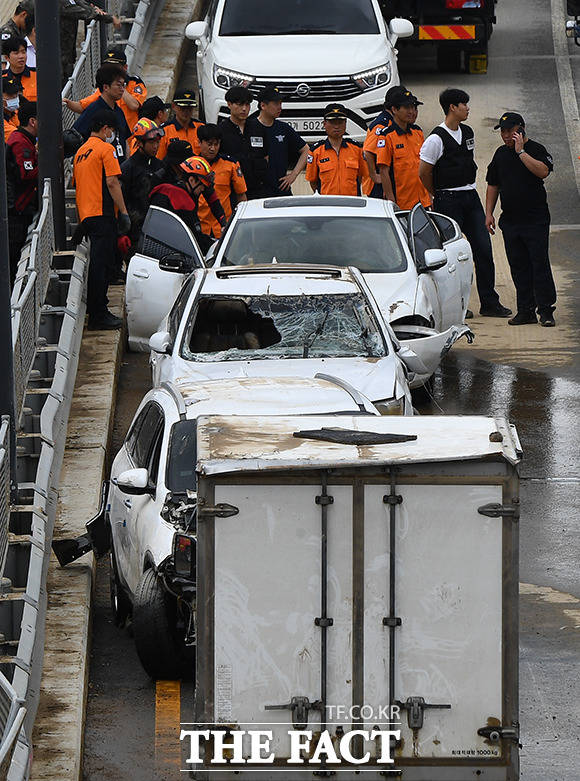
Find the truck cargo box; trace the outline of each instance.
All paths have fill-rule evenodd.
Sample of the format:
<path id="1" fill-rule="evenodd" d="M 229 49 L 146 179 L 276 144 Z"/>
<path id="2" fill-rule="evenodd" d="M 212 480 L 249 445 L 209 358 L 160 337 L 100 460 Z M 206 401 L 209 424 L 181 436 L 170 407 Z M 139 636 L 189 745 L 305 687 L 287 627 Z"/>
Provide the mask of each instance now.
<path id="1" fill-rule="evenodd" d="M 212 779 L 243 771 L 240 778 L 320 778 L 333 773 L 344 779 L 397 777 L 410 781 L 510 781 L 518 778 L 518 464 L 521 453 L 515 430 L 506 420 L 482 417 L 204 417 L 198 422 L 197 621 L 197 659 L 194 724 L 188 730 L 207 730 L 196 758 L 193 737 L 188 766 L 196 779 Z M 262 763 L 257 764 L 253 732 L 263 731 Z M 237 747 L 220 753 L 229 764 L 214 764 L 221 741 Z"/>

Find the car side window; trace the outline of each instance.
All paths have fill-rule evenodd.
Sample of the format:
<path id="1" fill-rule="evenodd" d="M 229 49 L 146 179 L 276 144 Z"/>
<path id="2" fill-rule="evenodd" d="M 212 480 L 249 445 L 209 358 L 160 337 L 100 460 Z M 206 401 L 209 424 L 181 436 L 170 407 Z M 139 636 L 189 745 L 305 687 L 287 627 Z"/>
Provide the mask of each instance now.
<path id="1" fill-rule="evenodd" d="M 184 283 L 176 299 L 168 317 L 168 329 L 172 343 L 174 343 L 184 312 L 189 300 L 189 297 L 195 281 L 195 275 L 191 274 Z"/>
<path id="2" fill-rule="evenodd" d="M 164 433 L 164 419 L 162 418 L 153 441 L 147 466 L 150 483 L 156 486 L 158 477 L 159 465 Z"/>
<path id="3" fill-rule="evenodd" d="M 150 457 L 159 429 L 163 427 L 164 418 L 162 408 L 155 402 L 150 402 L 143 411 L 144 415 L 142 422 L 135 438 L 133 449 L 129 452 L 136 468 L 148 468 L 150 461 Z"/>
<path id="4" fill-rule="evenodd" d="M 456 239 L 458 236 L 457 230 L 455 225 L 451 219 L 443 215 L 437 214 L 431 214 L 430 217 L 437 227 L 443 241 L 446 242 Z"/>
<path id="5" fill-rule="evenodd" d="M 424 265 L 424 257 L 426 249 L 442 249 L 443 246 L 440 234 L 436 227 L 424 209 L 415 207 L 412 212 L 409 219 L 409 228 L 412 232 L 412 243 L 415 262 L 420 267 Z"/>
<path id="6" fill-rule="evenodd" d="M 131 426 L 125 440 L 125 446 L 130 457 L 134 461 L 135 444 L 137 440 L 142 424 L 148 413 L 148 406 L 146 406 L 140 413 Z"/>
<path id="7" fill-rule="evenodd" d="M 211 0 L 208 10 L 206 19 L 209 27 L 210 35 L 212 34 L 215 17 L 218 4 L 218 0 Z"/>

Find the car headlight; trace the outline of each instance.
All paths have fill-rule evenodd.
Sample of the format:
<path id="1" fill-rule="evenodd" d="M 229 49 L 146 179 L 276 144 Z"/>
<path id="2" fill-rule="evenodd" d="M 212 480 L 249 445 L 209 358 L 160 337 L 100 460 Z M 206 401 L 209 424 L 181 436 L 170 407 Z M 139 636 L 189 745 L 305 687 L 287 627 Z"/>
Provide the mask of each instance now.
<path id="1" fill-rule="evenodd" d="M 254 77 L 224 68 L 214 63 L 213 70 L 213 78 L 216 85 L 225 90 L 235 86 L 240 86 L 247 87 L 254 81 Z"/>
<path id="2" fill-rule="evenodd" d="M 381 415 L 404 415 L 405 411 L 405 396 L 398 399 L 387 399 L 373 402 L 375 406 Z"/>
<path id="3" fill-rule="evenodd" d="M 390 63 L 385 63 L 385 64 L 376 68 L 362 72 L 353 75 L 353 79 L 361 90 L 361 91 L 365 91 L 378 88 L 388 83 L 391 79 L 391 67 Z"/>

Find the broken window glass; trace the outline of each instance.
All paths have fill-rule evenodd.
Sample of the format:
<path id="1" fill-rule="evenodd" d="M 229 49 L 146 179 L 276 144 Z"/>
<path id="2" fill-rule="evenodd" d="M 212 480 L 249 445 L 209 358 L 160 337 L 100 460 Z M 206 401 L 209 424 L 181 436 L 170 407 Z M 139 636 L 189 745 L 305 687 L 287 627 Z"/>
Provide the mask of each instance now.
<path id="1" fill-rule="evenodd" d="M 221 297 L 202 297 L 186 332 L 182 356 L 187 360 L 202 362 L 248 360 L 361 357 L 380 358 L 387 354 L 387 348 L 379 327 L 364 297 L 358 293 L 341 295 Z"/>
<path id="2" fill-rule="evenodd" d="M 320 216 L 292 216 L 251 219 L 241 219 L 234 225 L 231 236 L 227 241 L 222 265 L 249 265 L 268 264 L 273 262 L 286 263 L 328 264 L 343 267 L 352 265 L 364 272 L 384 272 L 397 273 L 407 270 L 406 255 L 392 220 L 388 218 Z"/>

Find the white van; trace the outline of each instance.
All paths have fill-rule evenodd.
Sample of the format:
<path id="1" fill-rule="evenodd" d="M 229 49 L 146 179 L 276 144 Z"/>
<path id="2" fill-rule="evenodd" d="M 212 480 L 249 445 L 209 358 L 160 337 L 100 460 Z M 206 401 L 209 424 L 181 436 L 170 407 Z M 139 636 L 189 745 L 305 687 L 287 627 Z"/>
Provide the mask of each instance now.
<path id="1" fill-rule="evenodd" d="M 198 42 L 197 66 L 200 89 L 200 116 L 209 122 L 216 122 L 229 115 L 224 93 L 232 86 L 247 86 L 255 98 L 264 86 L 276 86 L 284 101 L 282 119 L 290 124 L 308 141 L 323 136 L 322 111 L 329 102 L 340 102 L 351 110 L 356 121 L 349 120 L 346 131 L 354 138 L 364 139 L 367 123 L 381 111 L 386 90 L 399 83 L 395 46 L 397 39 L 413 35 L 413 24 L 406 19 L 395 18 L 387 25 L 381 13 L 378 0 L 288 0 L 281 3 L 264 0 L 212 0 L 205 19 L 188 25 L 185 36 Z"/>

